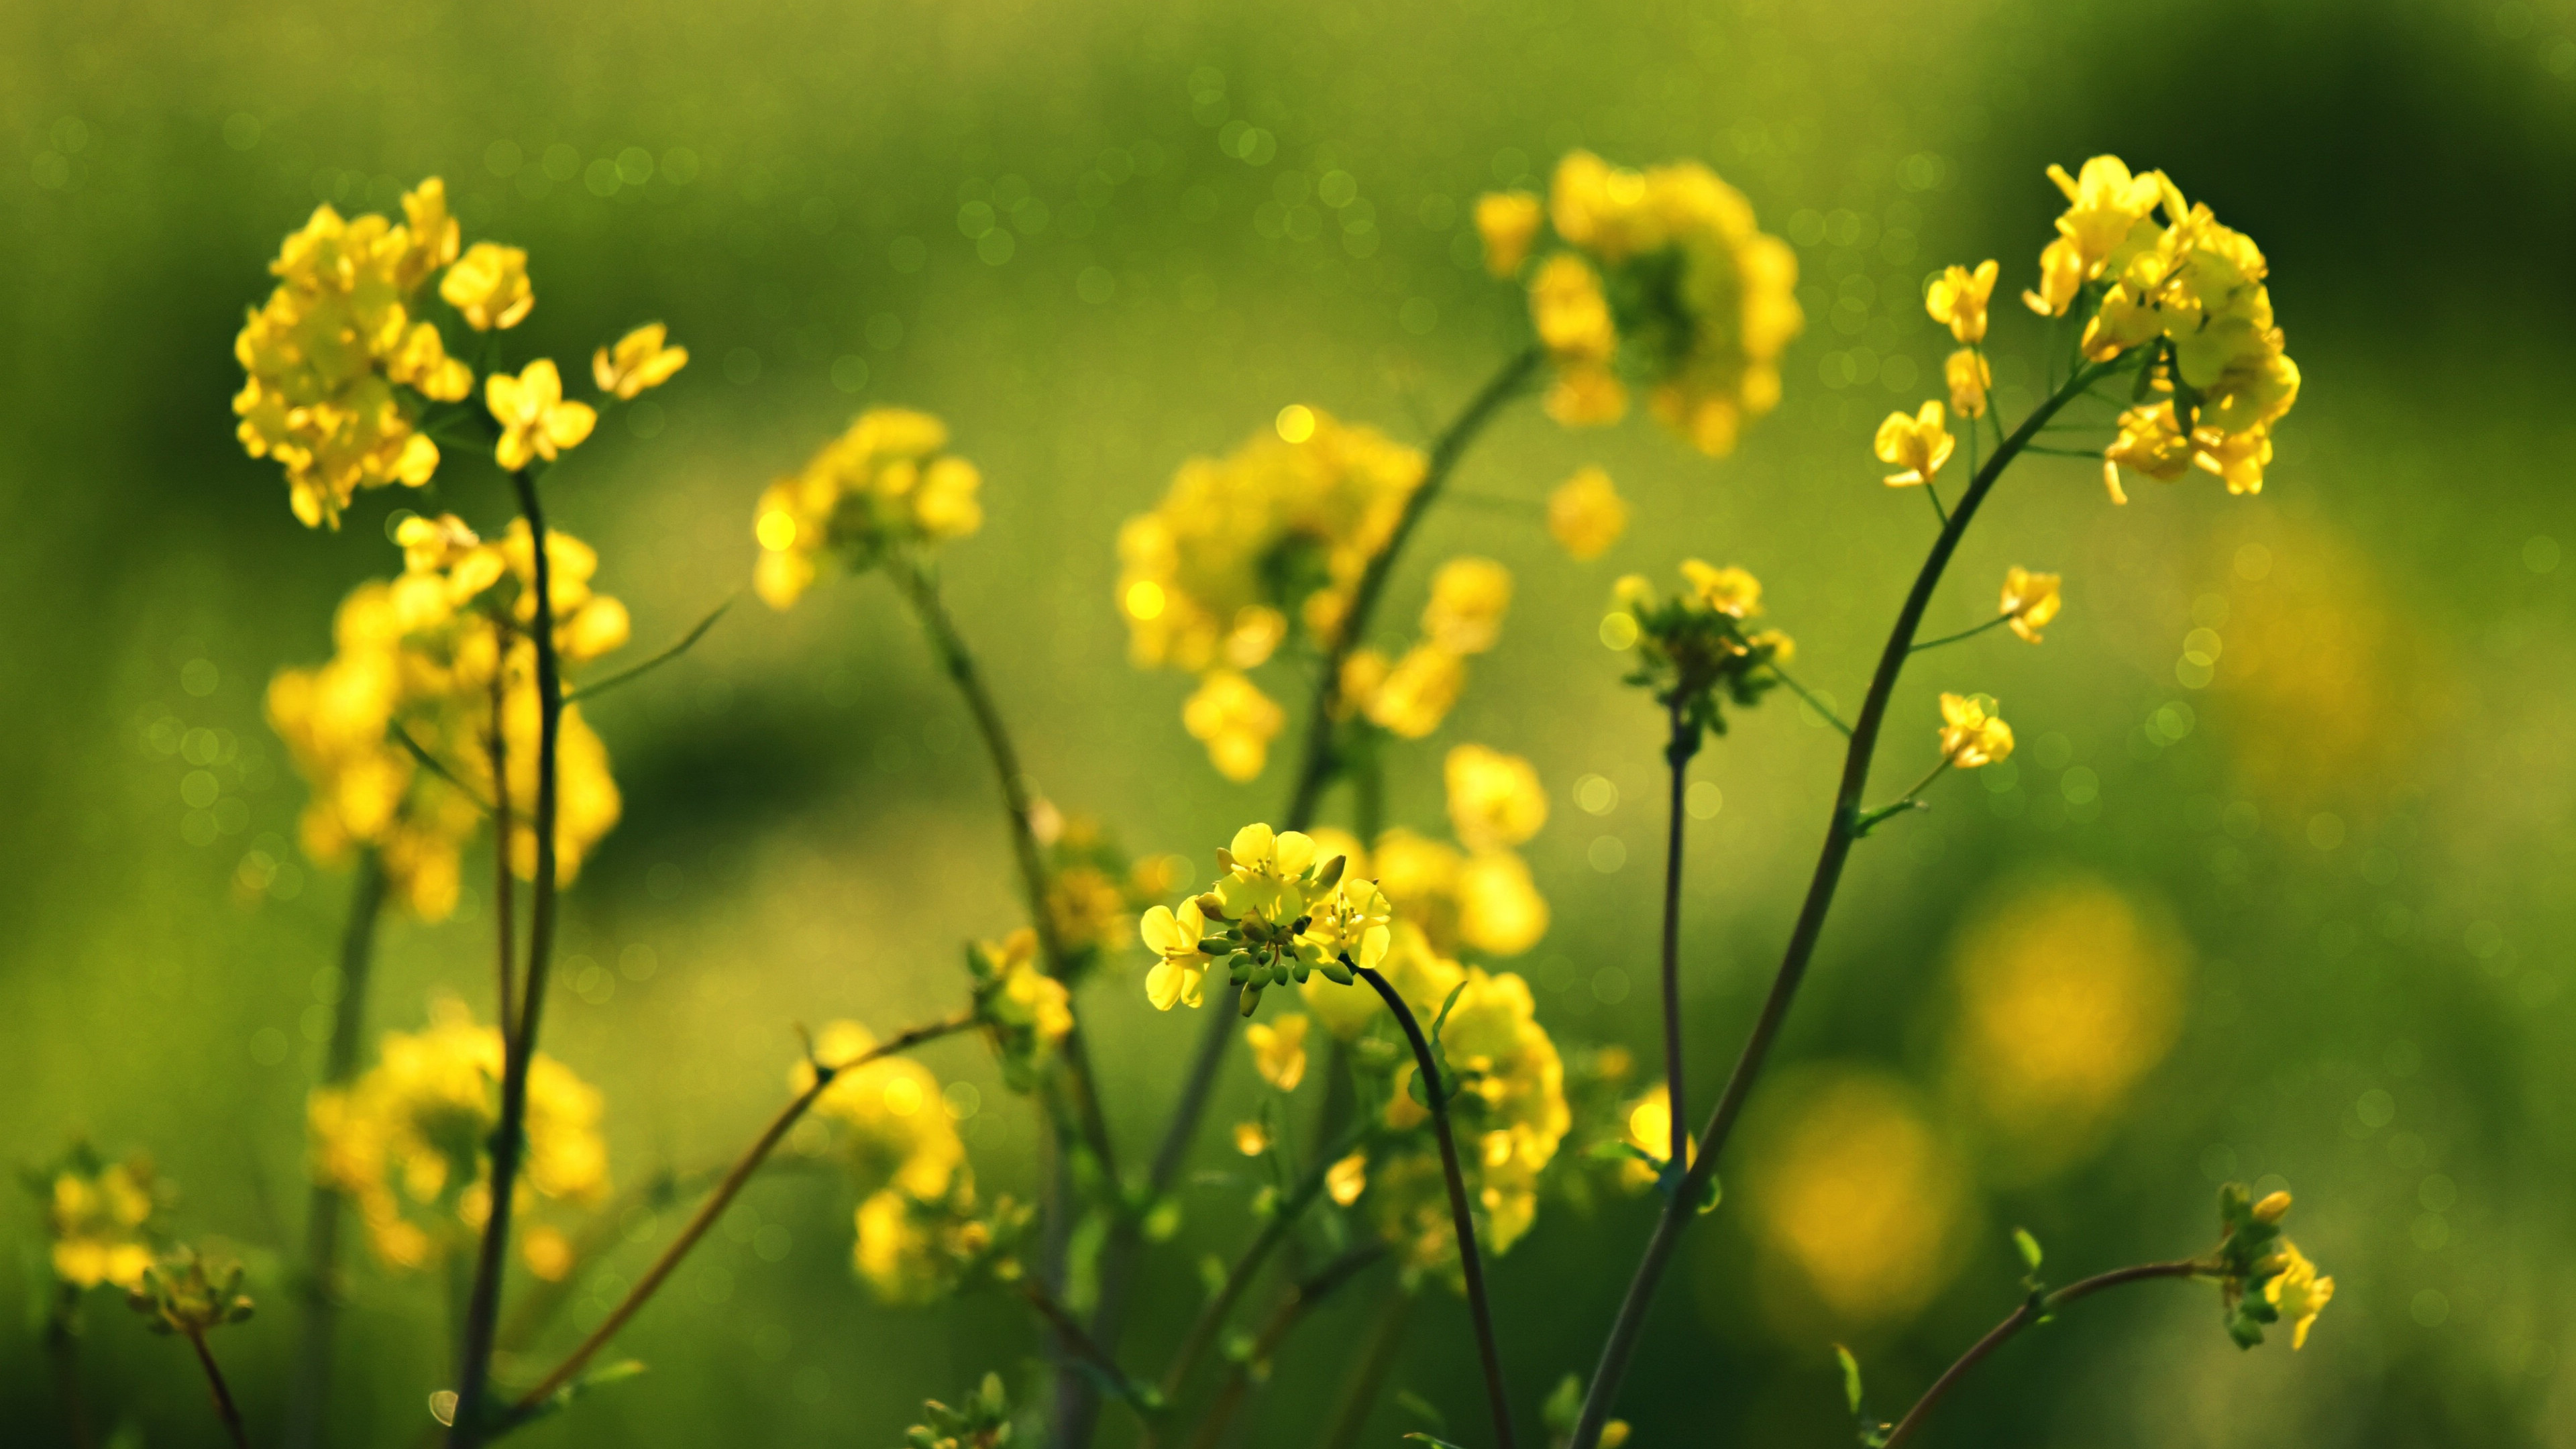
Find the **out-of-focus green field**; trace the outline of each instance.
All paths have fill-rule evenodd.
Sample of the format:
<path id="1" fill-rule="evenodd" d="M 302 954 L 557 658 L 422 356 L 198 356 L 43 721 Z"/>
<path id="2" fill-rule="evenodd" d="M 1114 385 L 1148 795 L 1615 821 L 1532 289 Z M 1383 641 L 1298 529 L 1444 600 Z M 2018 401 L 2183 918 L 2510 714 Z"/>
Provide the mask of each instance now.
<path id="1" fill-rule="evenodd" d="M 618 416 L 547 483 L 558 524 L 596 543 L 639 653 L 749 580 L 751 503 L 863 405 L 896 401 L 940 413 L 984 472 L 988 525 L 947 554 L 950 591 L 1041 787 L 1138 848 L 1199 860 L 1247 820 L 1276 816 L 1288 770 L 1222 783 L 1178 718 L 1188 681 L 1131 669 L 1112 596 L 1117 525 L 1189 456 L 1232 448 L 1292 400 L 1420 441 L 1525 334 L 1520 300 L 1478 267 L 1464 211 L 1478 192 L 1599 149 L 1614 161 L 1702 157 L 1748 193 L 1769 229 L 1796 238 L 1807 331 L 1781 408 L 1712 463 L 1642 419 L 1570 434 L 1522 405 L 1476 449 L 1390 599 L 1391 630 L 1418 608 L 1429 565 L 1460 551 L 1509 563 L 1513 612 L 1463 703 L 1432 739 L 1397 749 L 1390 818 L 1436 827 L 1439 760 L 1479 740 L 1533 758 L 1554 817 L 1531 846 L 1549 937 L 1519 962 L 1559 1043 L 1650 1043 L 1661 827 L 1654 709 L 1595 640 L 1618 573 L 1738 561 L 1759 574 L 1803 680 L 1855 701 L 1930 526 L 1914 499 L 1881 488 L 1870 429 L 1936 388 L 1947 339 L 1919 314 L 1923 273 L 1992 254 L 2016 294 L 2060 200 L 2040 173 L 2111 150 L 2178 183 L 2258 240 L 2306 388 L 2260 498 L 2236 500 L 2203 474 L 2114 508 L 2078 459 L 2015 471 L 1934 607 L 1933 629 L 1986 618 L 2008 563 L 2063 571 L 2068 608 L 2038 650 L 1996 632 L 1908 676 L 1880 768 L 1891 790 L 1931 761 L 1937 689 L 2005 701 L 2022 749 L 1864 844 L 1773 1078 L 1669 1282 L 1621 1406 L 1642 1443 L 1835 1444 L 1849 1433 L 1830 1345 L 1853 1345 L 1891 1411 L 2018 1299 L 2009 1229 L 2028 1226 L 2064 1277 L 2204 1246 L 2226 1177 L 2285 1181 L 2338 1294 L 2305 1350 L 2238 1354 L 2207 1288 L 2146 1287 L 2093 1303 L 2001 1355 L 1926 1441 L 2058 1446 L 2576 1443 L 2576 12 L 2568 3 L 2221 5 L 13 5 L 0 15 L 0 1156 L 146 1147 L 182 1190 L 176 1223 L 251 1260 L 269 1310 L 218 1341 L 256 1432 L 281 1415 L 294 1315 L 275 1285 L 304 1204 L 302 1117 L 346 876 L 292 857 L 303 797 L 259 700 L 270 672 L 329 652 L 329 615 L 347 589 L 400 567 L 383 524 L 416 498 L 369 493 L 336 535 L 289 516 L 277 467 L 242 456 L 226 401 L 266 262 L 316 203 L 391 210 L 402 188 L 441 175 L 470 237 L 527 245 L 540 305 L 513 340 L 571 361 L 630 324 L 666 319 L 695 359 L 654 406 Z M 958 943 L 1017 923 L 995 793 L 955 701 L 879 579 L 827 578 L 797 611 L 744 604 L 687 658 L 591 709 L 627 808 L 569 900 L 549 1049 L 607 1092 L 614 1172 L 728 1156 L 774 1110 L 797 1024 L 856 1017 L 884 1031 L 950 1009 Z M 1027 1394 L 1036 1340 L 1012 1304 L 877 1307 L 848 1273 L 849 1195 L 824 1171 L 761 1181 L 625 1339 L 646 1374 L 526 1435 L 531 1444 L 889 1443 L 989 1367 Z M 1685 946 L 1695 1077 L 1712 1083 L 1754 1010 L 1825 824 L 1840 738 L 1777 698 L 1698 765 L 1723 810 L 1694 829 Z M 1589 1367 L 1652 1211 L 1553 1203 L 1495 1273 L 1506 1357 L 1532 1400 Z M 345 1443 L 409 1443 L 448 1377 L 444 1287 L 360 1270 L 335 1418 Z M 1156 1364 L 1247 1232 L 1246 1182 L 1219 1140 L 1252 1075 L 1236 1063 L 1132 1343 Z M 147 1444 L 215 1443 L 191 1364 L 101 1295 L 84 1367 L 104 1422 Z M 1142 1158 L 1198 1023 L 1153 1013 L 1135 961 L 1085 1000 L 1120 1145 Z M 415 1027 L 440 989 L 487 1010 L 488 916 L 390 925 L 373 1010 L 377 1027 Z M 1240 1441 L 1282 1449 L 1313 1437 L 1378 1281 L 1320 1316 L 1282 1360 Z M 1415 1319 L 1390 1381 L 1470 1437 L 1480 1423 L 1467 1319 L 1436 1293 Z M 931 1049 L 983 1106 L 962 1125 L 987 1183 L 1026 1193 L 1031 1115 L 970 1040 Z M 1604 561 L 1569 563 L 1534 523 L 1534 502 L 1579 464 L 1608 468 L 1638 509 Z M 30 1329 L 0 1337 L 0 1422 L 11 1442 L 54 1442 L 54 1390 Z M 2041 324 L 1997 298 L 2006 414 L 2037 387 Z M 32 1199 L 0 1215 L 8 1291 L 38 1292 L 42 1232 Z M 460 460 L 440 500 L 497 527 L 500 479 Z M 1434 1424 L 1390 1394 L 1370 1441 Z M 557 1334 L 598 1318 L 618 1279 L 594 1280 Z M 202 765 L 221 801 L 192 825 L 182 786 Z M 1356 179 L 1347 206 L 1314 194 L 1326 173 Z"/>

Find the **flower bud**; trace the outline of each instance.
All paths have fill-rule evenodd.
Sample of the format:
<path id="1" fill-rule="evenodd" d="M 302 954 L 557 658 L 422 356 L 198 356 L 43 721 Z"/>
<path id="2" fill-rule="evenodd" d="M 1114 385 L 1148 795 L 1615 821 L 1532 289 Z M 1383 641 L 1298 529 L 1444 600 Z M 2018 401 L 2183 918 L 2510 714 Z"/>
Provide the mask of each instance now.
<path id="1" fill-rule="evenodd" d="M 2252 1216 L 2256 1221 L 2267 1224 L 2278 1224 L 2292 1207 L 2292 1195 L 2286 1191 L 2274 1191 L 2255 1203 L 2252 1208 Z"/>

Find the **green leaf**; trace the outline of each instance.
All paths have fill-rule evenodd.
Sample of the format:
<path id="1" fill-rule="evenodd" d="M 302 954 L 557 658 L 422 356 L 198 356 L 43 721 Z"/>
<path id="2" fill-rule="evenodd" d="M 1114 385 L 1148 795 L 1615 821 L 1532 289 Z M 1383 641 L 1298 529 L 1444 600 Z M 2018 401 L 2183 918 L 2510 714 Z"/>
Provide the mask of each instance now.
<path id="1" fill-rule="evenodd" d="M 2013 1238 L 2022 1258 L 2030 1272 L 2037 1273 L 2042 1266 L 2043 1250 L 2035 1237 L 2024 1228 L 2016 1227 L 2013 1231 Z"/>
<path id="2" fill-rule="evenodd" d="M 1408 1412 L 1428 1423 L 1435 1429 L 1445 1430 L 1447 1426 L 1445 1415 L 1431 1402 L 1412 1390 L 1398 1390 L 1394 1397 L 1397 1404 Z"/>
<path id="3" fill-rule="evenodd" d="M 1863 1399 L 1863 1382 L 1861 1370 L 1855 1355 L 1845 1346 L 1838 1343 L 1834 1347 L 1843 1377 L 1845 1394 L 1850 1413 L 1860 1415 Z"/>

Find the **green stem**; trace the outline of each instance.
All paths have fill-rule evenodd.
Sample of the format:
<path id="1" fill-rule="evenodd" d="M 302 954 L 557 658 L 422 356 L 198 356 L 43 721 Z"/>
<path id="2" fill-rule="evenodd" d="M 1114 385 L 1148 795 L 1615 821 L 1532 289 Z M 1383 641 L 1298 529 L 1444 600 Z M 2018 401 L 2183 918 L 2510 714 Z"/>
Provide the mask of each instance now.
<path id="1" fill-rule="evenodd" d="M 1766 661 L 1763 667 L 1838 730 L 1849 738 L 1854 730 L 1825 701 L 1790 676 L 1774 661 Z"/>
<path id="2" fill-rule="evenodd" d="M 498 1118 L 490 1140 L 489 1204 L 468 1301 L 458 1367 L 457 1405 L 448 1440 L 450 1449 L 472 1449 L 487 1439 L 493 1426 L 488 1400 L 492 1348 L 497 1328 L 516 1184 L 524 1155 L 529 1072 L 540 1035 L 551 963 L 557 900 L 558 745 L 564 698 L 555 647 L 548 531 L 534 476 L 522 469 L 510 475 L 531 534 L 533 613 L 530 629 L 540 713 L 535 807 L 531 822 L 535 854 L 529 946 L 516 1030 L 503 1032 L 505 1051 Z M 509 843 L 505 838 L 495 846 L 507 855 Z M 507 781 L 495 782 L 506 794 Z"/>
<path id="3" fill-rule="evenodd" d="M 2078 371 L 2038 406 L 1975 475 L 1920 569 L 1895 621 L 1855 725 L 1817 865 L 1771 989 L 1699 1139 L 1697 1157 L 1685 1170 L 1681 1190 L 1668 1197 L 1607 1338 L 1568 1449 L 1595 1449 L 1640 1335 L 1655 1291 L 1783 1024 L 1811 960 L 1849 855 L 1874 752 L 1889 705 L 1923 615 L 1962 537 L 2005 469 L 2056 412 L 2113 364 Z"/>
<path id="4" fill-rule="evenodd" d="M 1449 1117 L 1449 1094 L 1434 1052 L 1414 1013 L 1389 981 L 1375 969 L 1360 966 L 1356 971 L 1388 1004 L 1411 1045 L 1438 1142 L 1469 1309 L 1476 1334 L 1497 1449 L 1514 1449 L 1515 1442 L 1506 1379 L 1500 1357 L 1467 1188 Z"/>
<path id="5" fill-rule="evenodd" d="M 205 1374 L 216 1411 L 235 1449 L 249 1449 L 249 1440 L 242 1420 L 228 1385 L 209 1349 L 202 1331 L 190 1330 L 184 1334 Z"/>
<path id="6" fill-rule="evenodd" d="M 45 1321 L 45 1339 L 48 1356 L 52 1363 L 67 1430 L 67 1441 L 76 1449 L 92 1449 L 95 1437 L 79 1374 L 78 1341 L 79 1288 L 66 1282 L 58 1284 Z"/>
<path id="7" fill-rule="evenodd" d="M 2104 1273 L 2061 1288 L 2034 1304 L 2026 1300 L 1943 1373 L 1896 1426 L 1884 1442 L 1883 1449 L 1895 1449 L 1918 1431 L 1940 1401 L 1971 1369 L 2029 1324 L 2050 1317 L 2060 1308 L 2108 1288 L 2155 1279 L 2197 1276 L 2207 1268 L 2194 1260 L 2137 1265 Z"/>
<path id="8" fill-rule="evenodd" d="M 1229 1372 L 1190 1443 L 1189 1449 L 1216 1449 L 1249 1391 L 1256 1372 L 1276 1354 L 1292 1330 L 1324 1299 L 1387 1254 L 1384 1245 L 1371 1243 L 1351 1248 L 1296 1285 L 1259 1331 L 1246 1355 L 1231 1365 Z"/>
<path id="9" fill-rule="evenodd" d="M 1971 638 L 2008 623 L 2016 616 L 2012 614 L 2000 614 L 1996 617 L 1966 630 L 1936 639 L 1917 643 L 1909 646 L 1909 653 L 1918 653 Z"/>
<path id="10" fill-rule="evenodd" d="M 1947 527 L 1948 515 L 1942 504 L 1937 491 L 1937 485 L 1932 479 L 1927 477 L 1922 486 L 1924 495 L 1935 513 L 1938 526 Z"/>
<path id="11" fill-rule="evenodd" d="M 706 635 L 734 604 L 734 596 L 728 596 L 675 643 L 648 659 L 608 677 L 582 685 L 568 693 L 568 702 L 590 698 L 627 683 L 683 655 Z"/>
<path id="12" fill-rule="evenodd" d="M 1685 830 L 1685 796 L 1689 763 L 1701 745 L 1700 729 L 1687 716 L 1685 698 L 1677 691 L 1668 706 L 1670 733 L 1665 753 L 1670 775 L 1667 860 L 1661 934 L 1663 1036 L 1670 1136 L 1666 1175 L 1677 1182 L 1680 1164 L 1687 1162 L 1688 1141 L 1681 1016 L 1679 941 Z"/>
<path id="13" fill-rule="evenodd" d="M 304 1312 L 283 1440 L 286 1449 L 307 1449 L 320 1442 L 327 1415 L 334 1364 L 336 1317 L 342 1294 L 339 1241 L 345 1201 L 335 1188 L 316 1182 L 309 1191 L 302 1291 Z M 340 990 L 320 1086 L 342 1086 L 355 1075 L 360 1057 L 376 928 L 386 896 L 386 878 L 380 857 L 371 848 L 360 853 L 338 960 Z"/>
<path id="14" fill-rule="evenodd" d="M 1075 1316 L 1035 1276 L 1025 1276 L 1018 1281 L 1023 1298 L 1036 1310 L 1075 1357 L 1092 1367 L 1112 1388 L 1115 1395 L 1145 1413 L 1156 1405 L 1154 1391 L 1128 1377 L 1112 1355 L 1094 1339 Z"/>

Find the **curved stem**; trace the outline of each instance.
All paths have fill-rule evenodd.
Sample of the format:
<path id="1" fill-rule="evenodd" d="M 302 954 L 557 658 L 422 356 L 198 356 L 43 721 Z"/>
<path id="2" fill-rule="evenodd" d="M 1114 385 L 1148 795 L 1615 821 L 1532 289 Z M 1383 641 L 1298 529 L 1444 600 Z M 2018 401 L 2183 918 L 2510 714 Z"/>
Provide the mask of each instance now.
<path id="1" fill-rule="evenodd" d="M 2015 616 L 2011 614 L 2000 614 L 1995 618 L 1963 631 L 1910 646 L 1909 652 L 1917 653 L 1972 638 L 2010 622 Z"/>
<path id="2" fill-rule="evenodd" d="M 1679 942 L 1685 827 L 1685 795 L 1689 762 L 1700 747 L 1700 730 L 1686 716 L 1686 700 L 1677 692 L 1669 704 L 1670 736 L 1665 752 L 1670 774 L 1668 844 L 1661 940 L 1663 1036 L 1670 1136 L 1666 1174 L 1677 1174 L 1688 1159 L 1688 1134 L 1682 1041 Z"/>
<path id="3" fill-rule="evenodd" d="M 1232 1310 L 1271 1253 L 1285 1240 L 1297 1220 L 1325 1188 L 1330 1167 L 1350 1150 L 1360 1133 L 1354 1133 L 1322 1150 L 1289 1197 L 1277 1205 L 1255 1239 L 1231 1267 L 1223 1284 L 1198 1315 L 1160 1385 L 1165 1401 L 1177 1400 L 1191 1372 L 1213 1343 Z"/>
<path id="4" fill-rule="evenodd" d="M 1377 991 L 1395 1015 L 1411 1045 L 1438 1141 L 1469 1308 L 1474 1323 L 1498 1449 L 1512 1449 L 1515 1443 L 1506 1384 L 1494 1328 L 1467 1189 L 1449 1119 L 1449 1095 L 1436 1056 L 1414 1013 L 1387 979 L 1375 969 L 1360 966 L 1356 973 Z"/>
<path id="5" fill-rule="evenodd" d="M 1386 543 L 1364 570 L 1341 628 L 1322 659 L 1302 759 L 1281 829 L 1302 830 L 1311 825 L 1323 792 L 1337 766 L 1333 734 L 1343 662 L 1362 637 L 1403 548 L 1422 515 L 1436 502 L 1464 453 L 1540 364 L 1543 354 L 1535 346 L 1509 357 L 1433 442 L 1423 475 Z M 1232 1036 L 1233 1018 L 1222 1010 L 1210 1013 L 1154 1159 L 1142 1196 L 1149 1202 L 1166 1193 L 1194 1139 Z M 1133 1213 L 1114 1224 L 1103 1258 L 1099 1302 L 1092 1320 L 1093 1337 L 1114 1351 L 1120 1338 L 1143 1240 Z M 1050 1445 L 1055 1449 L 1087 1449 L 1096 1425 L 1096 1403 L 1083 1384 L 1069 1382 L 1062 1387 L 1051 1421 Z"/>
<path id="6" fill-rule="evenodd" d="M 545 1007 L 557 902 L 558 743 L 564 699 L 555 648 L 548 529 L 533 475 L 523 469 L 511 475 L 531 540 L 533 617 L 529 626 L 540 712 L 535 806 L 531 821 L 535 854 L 529 946 L 515 1030 L 503 1029 L 504 1065 L 497 1122 L 490 1141 L 491 1171 L 488 1214 L 481 1238 L 466 1313 L 458 1370 L 458 1401 L 448 1441 L 451 1449 L 472 1449 L 487 1438 L 492 1427 L 486 1402 L 517 1179 L 524 1153 L 529 1074 Z M 501 837 L 495 847 L 507 857 L 510 841 Z M 506 796 L 508 782 L 500 780 L 495 789 Z"/>
<path id="7" fill-rule="evenodd" d="M 1779 1033 L 1815 950 L 1853 841 L 1874 752 L 1892 695 L 1924 613 L 1960 540 L 2001 474 L 2052 416 L 2115 363 L 2082 368 L 2038 406 L 1975 475 L 1926 557 L 1899 611 L 1854 728 L 1818 862 L 1772 986 L 1698 1141 L 1698 1157 L 1687 1166 L 1680 1189 L 1667 1199 L 1608 1335 L 1568 1449 L 1594 1449 L 1639 1337 L 1656 1287 L 1717 1164 L 1721 1152 Z"/>
<path id="8" fill-rule="evenodd" d="M 283 1441 L 287 1449 L 306 1449 L 319 1442 L 327 1412 L 334 1359 L 336 1316 L 341 1297 L 339 1240 L 345 1201 L 335 1188 L 316 1182 L 309 1191 L 303 1284 L 304 1314 Z M 387 891 L 382 859 L 371 849 L 360 853 L 339 955 L 340 992 L 320 1086 L 342 1086 L 355 1075 L 361 1048 L 376 928 Z"/>
<path id="9" fill-rule="evenodd" d="M 1944 1396 L 1975 1366 L 2029 1324 L 2083 1298 L 2112 1287 L 2159 1278 L 2191 1277 L 2203 1271 L 2204 1265 L 2192 1260 L 2132 1266 L 2096 1275 L 2053 1292 L 2040 1300 L 2037 1309 L 2027 1300 L 1975 1344 L 1938 1378 L 1890 1433 L 1881 1449 L 1896 1449 L 1918 1430 Z"/>
<path id="10" fill-rule="evenodd" d="M 1268 1363 L 1304 1316 L 1313 1310 L 1320 1302 L 1386 1254 L 1383 1244 L 1355 1246 L 1297 1284 L 1264 1324 L 1244 1358 L 1234 1363 L 1191 1441 L 1188 1449 L 1216 1449 L 1252 1384 L 1256 1366 Z"/>
<path id="11" fill-rule="evenodd" d="M 517 1400 L 514 1410 L 524 1416 L 571 1381 L 654 1295 L 666 1279 L 721 1216 L 783 1138 L 842 1073 L 975 1026 L 973 1012 L 909 1029 L 838 1065 L 815 1064 L 813 1083 L 784 1107 L 721 1180 L 685 1226 L 601 1323 L 540 1383 Z"/>
<path id="12" fill-rule="evenodd" d="M 729 610 L 735 601 L 735 596 L 728 596 L 675 643 L 649 659 L 604 678 L 584 684 L 568 693 L 567 700 L 587 699 L 627 683 L 679 657 L 700 641 Z"/>
<path id="13" fill-rule="evenodd" d="M 191 1346 L 205 1374 L 217 1413 L 236 1449 L 249 1449 L 249 1439 L 229 1387 L 200 1331 L 189 1331 L 184 1334 Z"/>

